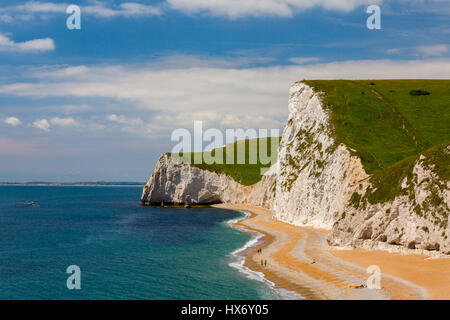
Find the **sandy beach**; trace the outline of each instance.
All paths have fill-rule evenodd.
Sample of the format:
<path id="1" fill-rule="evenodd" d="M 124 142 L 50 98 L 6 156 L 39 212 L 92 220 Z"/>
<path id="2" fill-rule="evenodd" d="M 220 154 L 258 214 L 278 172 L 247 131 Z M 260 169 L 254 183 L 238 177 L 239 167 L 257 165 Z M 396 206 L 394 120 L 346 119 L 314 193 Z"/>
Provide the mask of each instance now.
<path id="1" fill-rule="evenodd" d="M 450 299 L 450 258 L 431 259 L 423 255 L 408 255 L 396 254 L 383 251 L 371 251 L 359 249 L 339 250 L 329 247 L 326 240 L 327 231 L 312 228 L 295 226 L 272 219 L 272 215 L 269 210 L 249 205 L 220 204 L 215 207 L 247 212 L 251 216 L 238 222 L 237 225 L 263 234 L 262 239 L 254 246 L 245 251 L 245 265 L 252 270 L 263 273 L 266 278 L 280 287 L 297 293 L 307 299 L 356 299 L 360 300 L 385 299 Z M 381 270 L 381 289 L 373 290 L 366 288 L 353 289 L 350 285 L 363 285 L 370 275 L 365 270 L 370 265 L 378 265 Z"/>

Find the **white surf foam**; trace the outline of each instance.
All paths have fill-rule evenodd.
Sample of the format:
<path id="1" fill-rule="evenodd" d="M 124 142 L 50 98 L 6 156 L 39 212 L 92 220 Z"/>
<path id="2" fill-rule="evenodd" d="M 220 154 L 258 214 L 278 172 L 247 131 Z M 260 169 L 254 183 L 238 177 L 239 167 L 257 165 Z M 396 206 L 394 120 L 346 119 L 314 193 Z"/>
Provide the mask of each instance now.
<path id="1" fill-rule="evenodd" d="M 276 286 L 276 284 L 266 278 L 263 273 L 252 270 L 245 265 L 245 257 L 242 253 L 249 248 L 253 247 L 265 236 L 260 233 L 255 231 L 249 230 L 241 226 L 235 224 L 245 219 L 251 215 L 244 211 L 238 211 L 244 214 L 244 217 L 228 221 L 228 225 L 234 229 L 251 234 L 252 238 L 240 248 L 234 251 L 230 254 L 231 258 L 229 265 L 230 266 L 236 269 L 249 279 L 261 282 L 267 285 L 273 292 L 276 296 L 283 300 L 301 300 L 306 299 L 295 292 L 287 290 L 283 288 Z"/>

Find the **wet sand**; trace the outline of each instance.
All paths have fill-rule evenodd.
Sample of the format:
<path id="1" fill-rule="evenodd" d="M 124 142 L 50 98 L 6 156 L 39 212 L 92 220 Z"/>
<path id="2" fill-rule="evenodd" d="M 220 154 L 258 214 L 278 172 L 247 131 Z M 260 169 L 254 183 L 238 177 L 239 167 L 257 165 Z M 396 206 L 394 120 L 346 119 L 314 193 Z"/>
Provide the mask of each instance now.
<path id="1" fill-rule="evenodd" d="M 269 210 L 245 204 L 236 205 L 228 204 L 222 204 L 215 207 L 247 212 L 251 216 L 238 222 L 237 225 L 264 234 L 263 239 L 254 247 L 250 248 L 245 252 L 246 256 L 245 265 L 252 270 L 264 273 L 265 277 L 280 287 L 297 293 L 307 299 L 450 299 L 450 259 L 446 258 L 436 259 L 428 259 L 421 255 L 407 255 L 395 254 L 382 251 L 370 251 L 358 249 L 346 250 L 335 250 L 330 248 L 326 241 L 327 231 L 304 227 L 295 226 L 272 219 L 272 215 Z M 382 275 L 380 290 L 372 290 L 368 288 L 354 289 L 349 286 L 364 284 L 370 275 L 365 272 L 368 265 L 379 265 Z M 261 260 L 267 260 L 267 266 L 261 266 Z M 257 249 L 262 249 L 260 254 Z"/>

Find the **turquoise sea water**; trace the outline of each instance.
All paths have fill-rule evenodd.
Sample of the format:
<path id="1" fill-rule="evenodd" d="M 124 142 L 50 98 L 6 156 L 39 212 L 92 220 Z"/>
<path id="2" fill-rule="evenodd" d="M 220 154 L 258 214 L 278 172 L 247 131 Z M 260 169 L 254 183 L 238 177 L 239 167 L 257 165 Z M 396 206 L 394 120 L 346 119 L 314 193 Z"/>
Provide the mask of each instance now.
<path id="1" fill-rule="evenodd" d="M 225 221 L 240 217 L 242 213 L 212 208 L 186 209 L 141 207 L 139 203 L 141 188 L 131 187 L 84 187 L 0 186 L 0 299 L 271 299 L 276 297 L 265 284 L 247 278 L 235 268 L 230 267 L 231 252 L 243 246 L 250 239 L 250 235 L 230 228 Z M 78 265 L 81 270 L 81 290 L 68 290 L 66 284 L 69 275 L 65 272 L 69 265 Z M 27 205 L 28 201 L 35 201 L 36 206 Z"/>

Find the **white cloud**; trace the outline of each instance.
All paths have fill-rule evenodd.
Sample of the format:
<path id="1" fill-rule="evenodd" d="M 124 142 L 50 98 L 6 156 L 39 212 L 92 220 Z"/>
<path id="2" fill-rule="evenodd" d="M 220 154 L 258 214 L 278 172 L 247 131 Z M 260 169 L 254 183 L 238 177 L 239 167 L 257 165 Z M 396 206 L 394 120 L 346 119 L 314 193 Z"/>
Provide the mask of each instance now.
<path id="1" fill-rule="evenodd" d="M 306 64 L 314 62 L 316 62 L 320 61 L 320 58 L 314 57 L 293 57 L 289 59 L 292 62 L 296 64 Z"/>
<path id="2" fill-rule="evenodd" d="M 148 5 L 132 2 L 125 2 L 116 6 L 112 6 L 105 2 L 101 1 L 91 1 L 92 4 L 88 5 L 79 5 L 83 14 L 94 16 L 100 18 L 127 17 L 139 17 L 158 16 L 163 14 L 162 9 L 158 6 Z M 0 7 L 0 13 L 4 13 L 0 17 L 0 21 L 6 22 L 10 22 L 14 20 L 14 18 L 20 20 L 27 15 L 60 14 L 66 14 L 66 9 L 71 4 L 67 3 L 41 2 L 42 1 L 29 1 L 23 4 L 3 7 Z"/>
<path id="3" fill-rule="evenodd" d="M 82 10 L 82 14 L 103 18 L 126 17 L 126 18 L 159 16 L 172 9 L 189 15 L 198 14 L 235 19 L 250 17 L 291 17 L 297 13 L 314 8 L 320 8 L 331 11 L 344 12 L 350 12 L 364 5 L 383 4 L 387 8 L 394 3 L 390 1 L 376 0 L 160 0 L 151 5 L 134 2 L 123 2 L 119 4 L 113 4 L 109 1 L 89 0 L 86 5 L 78 4 Z M 11 22 L 17 20 L 27 20 L 36 16 L 42 17 L 53 14 L 64 14 L 70 3 L 64 3 L 29 1 L 23 4 L 0 7 L 0 22 Z M 407 11 L 414 10 L 421 12 L 431 12 L 442 14 L 450 12 L 450 6 L 447 0 L 399 0 L 400 5 L 407 6 Z"/>
<path id="4" fill-rule="evenodd" d="M 50 121 L 51 124 L 54 125 L 62 127 L 69 127 L 78 126 L 79 124 L 76 120 L 70 117 L 69 118 L 65 118 L 53 117 Z"/>
<path id="5" fill-rule="evenodd" d="M 290 17 L 299 12 L 318 7 L 327 10 L 343 12 L 349 12 L 363 5 L 372 4 L 379 4 L 383 0 L 166 0 L 162 0 L 153 5 L 149 5 L 133 2 L 124 2 L 120 4 L 114 5 L 105 1 L 94 0 L 86 5 L 79 4 L 82 10 L 82 14 L 92 15 L 99 18 L 130 17 L 140 17 L 159 16 L 163 14 L 165 10 L 175 10 L 180 11 L 186 14 L 202 14 L 233 19 L 249 17 L 263 17 L 267 16 L 282 17 Z M 24 4 L 0 8 L 0 12 L 9 16 L 6 19 L 10 21 L 11 14 L 15 14 L 14 18 L 18 19 L 17 14 L 30 14 L 35 15 L 64 13 L 70 3 L 61 3 L 34 1 L 29 1 Z"/>
<path id="6" fill-rule="evenodd" d="M 444 59 L 406 60 L 368 60 L 250 68 L 220 67 L 212 62 L 212 66 L 192 67 L 188 64 L 176 67 L 166 66 L 125 65 L 117 66 L 112 65 L 83 67 L 80 72 L 71 77 L 59 77 L 70 68 L 56 67 L 43 70 L 31 81 L 0 85 L 0 93 L 37 98 L 73 98 L 73 100 L 91 98 L 100 99 L 105 98 L 114 103 L 114 108 L 117 112 L 104 115 L 104 119 L 125 131 L 155 136 L 179 127 L 192 127 L 193 120 L 203 120 L 206 126 L 222 128 L 234 125 L 256 128 L 271 128 L 281 126 L 287 115 L 288 86 L 295 81 L 306 79 L 365 79 L 440 78 L 447 79 L 450 68 L 450 58 Z"/>
<path id="7" fill-rule="evenodd" d="M 149 16 L 158 16 L 163 14 L 162 10 L 158 7 L 149 5 L 145 5 L 137 3 L 121 3 L 117 9 L 111 9 L 106 7 L 102 2 L 97 5 L 91 6 L 82 6 L 81 8 L 83 13 L 89 14 L 98 17 L 109 18 L 121 16 L 126 17 L 131 17 L 142 16 L 140 17 Z"/>
<path id="8" fill-rule="evenodd" d="M 450 46 L 445 44 L 436 44 L 438 45 L 420 46 L 416 48 L 418 53 L 429 56 L 441 56 L 445 54 L 450 51 L 449 50 Z"/>
<path id="9" fill-rule="evenodd" d="M 4 118 L 4 123 L 6 123 L 14 127 L 15 127 L 21 124 L 21 122 L 18 118 L 14 117 L 9 117 L 5 119 Z"/>
<path id="10" fill-rule="evenodd" d="M 45 131 L 49 131 L 50 127 L 48 120 L 44 119 L 39 119 L 32 123 L 32 127 L 33 126 L 41 130 Z"/>
<path id="11" fill-rule="evenodd" d="M 294 15 L 294 13 L 318 7 L 328 10 L 345 12 L 349 12 L 362 5 L 369 4 L 376 4 L 381 2 L 381 0 L 245 0 L 247 1 L 239 0 L 166 0 L 171 8 L 190 14 L 195 14 L 197 13 L 234 19 L 250 16 L 256 17 L 265 16 L 290 17 Z"/>
<path id="12" fill-rule="evenodd" d="M 24 53 L 28 52 L 33 53 L 49 51 L 53 51 L 55 49 L 55 45 L 53 39 L 49 38 L 31 40 L 23 42 L 16 42 L 12 40 L 4 34 L 0 34 L 0 51 L 24 52 Z"/>
<path id="13" fill-rule="evenodd" d="M 29 1 L 23 4 L 14 6 L 10 6 L 2 9 L 6 11 L 17 11 L 21 12 L 42 13 L 60 13 L 65 11 L 68 5 L 64 3 L 41 2 L 39 1 Z"/>

